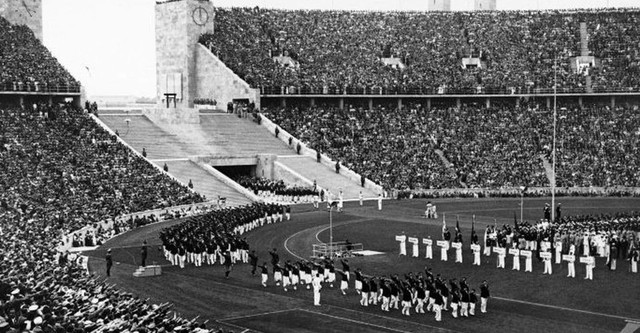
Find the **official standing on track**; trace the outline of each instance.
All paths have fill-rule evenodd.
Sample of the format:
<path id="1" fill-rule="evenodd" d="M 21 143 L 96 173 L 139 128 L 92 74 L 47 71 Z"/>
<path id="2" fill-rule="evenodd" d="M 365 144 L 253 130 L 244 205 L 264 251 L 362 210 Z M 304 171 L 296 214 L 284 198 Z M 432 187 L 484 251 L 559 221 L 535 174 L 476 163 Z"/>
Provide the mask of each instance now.
<path id="1" fill-rule="evenodd" d="M 106 260 L 106 273 L 107 277 L 110 277 L 110 271 L 113 264 L 112 256 L 111 251 L 113 250 L 109 249 L 108 248 L 107 252 L 105 260 Z"/>
<path id="2" fill-rule="evenodd" d="M 141 252 L 141 265 L 142 267 L 146 267 L 146 261 L 148 253 L 147 245 L 147 241 L 145 240 L 144 240 L 142 245 Z"/>
<path id="3" fill-rule="evenodd" d="M 490 298 L 490 294 L 489 287 L 486 280 L 485 279 L 480 287 L 481 299 L 481 312 L 486 314 L 487 310 L 486 310 L 488 299 Z"/>
<path id="4" fill-rule="evenodd" d="M 319 274 L 316 274 L 312 281 L 314 296 L 314 306 L 320 306 L 320 300 L 321 296 L 320 291 L 322 287 L 321 283 L 321 279 Z"/>

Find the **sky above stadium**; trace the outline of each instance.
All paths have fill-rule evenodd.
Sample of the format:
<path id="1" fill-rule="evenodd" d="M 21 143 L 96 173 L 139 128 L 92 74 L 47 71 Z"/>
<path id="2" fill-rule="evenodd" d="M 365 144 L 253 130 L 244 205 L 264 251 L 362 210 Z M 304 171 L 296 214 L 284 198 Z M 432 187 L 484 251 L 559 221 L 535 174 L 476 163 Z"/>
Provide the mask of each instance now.
<path id="1" fill-rule="evenodd" d="M 151 97 L 155 96 L 155 26 L 154 0 L 43 0 L 44 43 L 58 59 L 87 89 L 89 96 L 120 95 L 129 95 Z M 426 0 L 215 0 L 214 5 L 223 7 L 240 6 L 258 6 L 268 8 L 358 10 L 426 10 Z M 528 10 L 640 6 L 639 0 L 531 0 L 527 1 L 515 0 L 497 0 L 498 10 Z M 472 10 L 473 0 L 451 0 L 453 10 Z"/>

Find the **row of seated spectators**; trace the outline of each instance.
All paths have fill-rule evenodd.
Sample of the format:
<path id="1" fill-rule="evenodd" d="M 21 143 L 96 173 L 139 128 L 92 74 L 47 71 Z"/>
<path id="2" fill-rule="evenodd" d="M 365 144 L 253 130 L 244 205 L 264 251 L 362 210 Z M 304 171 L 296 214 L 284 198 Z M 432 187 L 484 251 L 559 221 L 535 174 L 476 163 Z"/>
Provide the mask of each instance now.
<path id="1" fill-rule="evenodd" d="M 513 87 L 516 92 L 531 92 L 535 89 L 552 89 L 554 85 L 554 59 L 559 58 L 558 91 L 586 91 L 585 72 L 579 73 L 572 69 L 571 58 L 581 55 L 580 22 L 587 22 L 590 54 L 602 59 L 601 67 L 588 73 L 593 76 L 594 88 L 598 90 L 630 88 L 637 91 L 640 66 L 637 60 L 640 11 L 634 10 L 544 11 L 452 12 L 377 12 L 285 10 L 256 8 L 216 8 L 216 33 L 201 36 L 200 42 L 211 49 L 229 67 L 252 86 L 265 88 L 264 93 L 290 93 L 371 94 L 437 94 L 440 87 L 446 89 L 446 93 L 476 93 L 479 86 L 483 92 L 509 93 Z M 402 70 L 382 64 L 382 57 L 398 57 L 406 67 Z M 481 60 L 479 68 L 463 69 L 462 58 L 472 56 Z M 295 64 L 286 66 L 275 60 L 275 56 L 289 56 Z"/>
<path id="2" fill-rule="evenodd" d="M 0 16 L 0 69 L 0 90 L 25 90 L 56 91 L 73 87 L 79 92 L 79 84 L 58 61 L 52 56 L 50 52 L 35 36 L 30 28 L 20 25 L 13 25 Z"/>
<path id="3" fill-rule="evenodd" d="M 317 191 L 313 187 L 289 186 L 282 180 L 273 180 L 265 178 L 245 176 L 241 176 L 234 179 L 240 185 L 253 191 L 257 196 L 261 193 L 267 193 L 279 196 L 297 197 L 312 196 L 316 195 Z"/>
<path id="4" fill-rule="evenodd" d="M 380 106 L 370 110 L 352 107 L 341 110 L 337 108 L 317 106 L 309 108 L 262 109 L 266 116 L 287 131 L 315 149 L 339 161 L 343 165 L 389 189 L 394 188 L 404 189 L 456 187 L 456 176 L 451 174 L 434 151 L 435 145 L 430 134 L 433 129 L 429 127 L 426 115 L 415 108 L 410 107 L 399 110 Z"/>
<path id="5" fill-rule="evenodd" d="M 120 234 L 139 227 L 158 222 L 198 215 L 220 208 L 219 204 L 213 204 L 209 205 L 204 205 L 184 207 L 169 209 L 157 214 L 139 215 L 131 215 L 128 217 L 109 219 L 104 223 L 96 223 L 88 228 L 74 233 L 70 239 L 63 238 L 63 243 L 71 241 L 70 247 L 99 246 L 116 235 Z"/>
<path id="6" fill-rule="evenodd" d="M 419 104 L 409 104 L 400 110 L 389 107 L 378 106 L 371 110 L 350 107 L 343 110 L 333 107 L 320 106 L 305 108 L 263 108 L 265 115 L 311 147 L 324 153 L 389 189 L 438 189 L 465 186 L 483 188 L 530 186 L 548 186 L 549 182 L 543 164 L 543 160 L 551 161 L 553 133 L 553 112 L 533 104 L 519 108 L 497 104 L 489 108 L 466 104 L 459 107 L 438 107 L 427 110 Z M 557 161 L 558 187 L 583 187 L 640 186 L 640 114 L 635 107 L 571 107 L 558 110 Z M 453 166 L 454 173 L 437 154 L 440 151 Z"/>
<path id="7" fill-rule="evenodd" d="M 126 331 L 153 332 L 161 330 L 194 332 L 201 331 L 201 324 L 170 314 L 168 305 L 153 305 L 130 294 L 122 292 L 88 274 L 86 269 L 75 262 L 60 259 L 69 256 L 59 256 L 56 250 L 62 236 L 91 223 L 120 215 L 124 213 L 202 201 L 203 199 L 159 172 L 116 141 L 87 116 L 68 107 L 54 107 L 46 119 L 30 111 L 3 109 L 0 113 L 1 142 L 0 151 L 0 262 L 0 332 L 119 332 Z"/>

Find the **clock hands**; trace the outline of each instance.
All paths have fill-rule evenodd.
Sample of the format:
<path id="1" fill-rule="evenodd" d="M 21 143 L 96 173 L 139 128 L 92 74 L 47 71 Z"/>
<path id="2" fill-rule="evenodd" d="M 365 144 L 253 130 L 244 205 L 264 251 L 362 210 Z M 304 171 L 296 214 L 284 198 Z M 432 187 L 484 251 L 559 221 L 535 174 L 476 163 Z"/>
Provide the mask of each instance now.
<path id="1" fill-rule="evenodd" d="M 22 3 L 24 7 L 31 18 L 33 16 L 32 13 L 32 12 L 35 13 L 35 11 L 32 11 L 26 3 L 25 0 L 22 0 Z"/>

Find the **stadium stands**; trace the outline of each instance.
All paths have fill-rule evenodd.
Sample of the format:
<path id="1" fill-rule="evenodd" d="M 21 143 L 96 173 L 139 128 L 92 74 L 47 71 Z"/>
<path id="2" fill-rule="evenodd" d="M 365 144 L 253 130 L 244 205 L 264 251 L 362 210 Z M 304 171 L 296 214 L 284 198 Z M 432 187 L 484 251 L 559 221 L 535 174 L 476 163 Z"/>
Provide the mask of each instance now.
<path id="1" fill-rule="evenodd" d="M 251 86 L 262 88 L 262 94 L 425 94 L 526 93 L 552 89 L 554 80 L 554 59 L 559 58 L 558 92 L 586 92 L 586 76 L 573 70 L 569 59 L 581 55 L 580 22 L 587 22 L 588 52 L 601 59 L 602 67 L 590 70 L 595 91 L 638 91 L 638 62 L 636 58 L 638 32 L 637 23 L 640 12 L 636 10 L 545 11 L 455 12 L 374 12 L 282 10 L 256 8 L 216 9 L 216 34 L 204 35 L 199 40 Z M 391 56 L 400 59 L 407 68 L 400 70 L 383 64 L 381 58 Z M 481 68 L 463 69 L 462 60 L 465 56 L 481 59 Z M 273 60 L 277 55 L 291 58 L 297 65 L 284 66 Z"/>
<path id="2" fill-rule="evenodd" d="M 87 116 L 68 107 L 51 109 L 39 105 L 40 112 L 6 109 L 0 112 L 0 209 L 0 259 L 0 332 L 34 330 L 47 331 L 92 331 L 98 328 L 108 331 L 132 330 L 137 327 L 157 326 L 169 331 L 180 325 L 191 332 L 201 325 L 179 317 L 167 316 L 168 304 L 152 305 L 88 275 L 86 269 L 66 253 L 58 253 L 56 249 L 63 235 L 89 224 L 125 213 L 203 201 L 202 197 L 181 186 L 118 143 Z"/>
<path id="3" fill-rule="evenodd" d="M 0 74 L 0 91 L 30 91 L 53 92 L 80 92 L 80 85 L 58 62 L 36 37 L 28 27 L 10 24 L 6 19 L 0 17 L 0 64 L 1 69 Z"/>
<path id="4" fill-rule="evenodd" d="M 416 103 L 400 110 L 379 106 L 370 111 L 357 108 L 342 110 L 330 107 L 292 108 L 264 108 L 265 115 L 312 147 L 324 152 L 389 189 L 436 189 L 466 186 L 470 187 L 491 188 L 529 186 L 545 186 L 549 184 L 543 165 L 543 158 L 549 161 L 552 148 L 552 112 L 533 105 L 529 108 L 519 108 L 495 106 L 490 108 L 464 105 L 460 108 L 434 108 L 428 111 Z M 636 187 L 640 185 L 640 116 L 635 108 L 619 107 L 612 109 L 594 106 L 562 108 L 558 113 L 557 160 L 558 187 L 600 187 L 623 186 Z M 440 149 L 456 170 L 454 175 L 448 172 L 447 167 L 434 153 Z"/>

